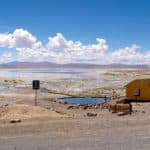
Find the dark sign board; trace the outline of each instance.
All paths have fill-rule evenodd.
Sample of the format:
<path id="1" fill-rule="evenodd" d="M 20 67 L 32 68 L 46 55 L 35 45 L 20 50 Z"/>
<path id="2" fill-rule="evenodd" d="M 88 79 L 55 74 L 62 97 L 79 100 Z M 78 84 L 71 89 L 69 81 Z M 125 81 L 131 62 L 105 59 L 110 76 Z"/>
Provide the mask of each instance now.
<path id="1" fill-rule="evenodd" d="M 40 87 L 40 81 L 38 80 L 33 80 L 32 84 L 32 88 L 36 90 L 38 90 Z"/>

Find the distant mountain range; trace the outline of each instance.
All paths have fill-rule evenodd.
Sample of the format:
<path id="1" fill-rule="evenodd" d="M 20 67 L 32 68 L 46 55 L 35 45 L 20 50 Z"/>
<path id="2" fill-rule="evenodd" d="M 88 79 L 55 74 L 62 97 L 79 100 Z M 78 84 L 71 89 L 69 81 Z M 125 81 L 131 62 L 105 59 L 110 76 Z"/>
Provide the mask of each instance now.
<path id="1" fill-rule="evenodd" d="M 93 68 L 97 69 L 96 68 L 102 69 L 113 68 L 150 68 L 150 65 L 142 64 L 138 65 L 134 65 L 120 64 L 108 64 L 104 65 L 94 64 L 88 64 L 74 63 L 64 64 L 60 64 L 48 62 L 22 62 L 14 61 L 12 62 L 7 63 L 3 64 L 0 64 L 0 68 L 85 68 L 89 69 Z"/>

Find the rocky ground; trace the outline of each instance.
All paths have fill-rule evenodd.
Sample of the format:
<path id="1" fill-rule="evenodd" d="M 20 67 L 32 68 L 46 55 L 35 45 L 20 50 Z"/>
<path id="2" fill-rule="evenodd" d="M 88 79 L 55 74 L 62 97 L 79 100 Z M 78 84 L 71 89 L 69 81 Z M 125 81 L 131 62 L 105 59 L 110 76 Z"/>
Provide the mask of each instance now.
<path id="1" fill-rule="evenodd" d="M 83 150 L 85 149 L 90 150 L 92 149 L 97 150 L 104 150 L 102 149 L 111 150 L 124 150 L 128 149 L 135 150 L 148 150 L 150 147 L 149 141 L 150 135 L 149 129 L 150 117 L 150 110 L 149 112 L 150 105 L 141 104 L 137 104 L 133 106 L 136 111 L 131 115 L 122 116 L 118 116 L 115 114 L 111 114 L 107 111 L 100 112 L 102 114 L 95 117 L 82 117 L 74 118 L 70 117 L 64 118 L 55 118 L 47 117 L 27 119 L 23 120 L 19 123 L 13 123 L 5 122 L 1 121 L 0 128 L 0 145 L 1 149 L 6 150 L 10 149 L 13 150 L 25 150 L 29 149 L 36 150 L 50 150 L 48 149 L 57 150 L 61 149 L 65 150 L 67 149 L 74 150 L 78 150 L 76 149 Z"/>

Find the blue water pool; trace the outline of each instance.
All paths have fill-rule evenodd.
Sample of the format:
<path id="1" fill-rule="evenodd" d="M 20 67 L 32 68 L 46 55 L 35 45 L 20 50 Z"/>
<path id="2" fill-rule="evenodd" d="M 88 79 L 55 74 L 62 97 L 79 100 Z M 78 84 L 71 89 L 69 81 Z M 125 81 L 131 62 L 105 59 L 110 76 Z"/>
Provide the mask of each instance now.
<path id="1" fill-rule="evenodd" d="M 60 100 L 68 103 L 77 104 L 94 104 L 101 103 L 105 102 L 105 98 L 103 97 L 68 97 L 64 98 L 60 98 Z"/>

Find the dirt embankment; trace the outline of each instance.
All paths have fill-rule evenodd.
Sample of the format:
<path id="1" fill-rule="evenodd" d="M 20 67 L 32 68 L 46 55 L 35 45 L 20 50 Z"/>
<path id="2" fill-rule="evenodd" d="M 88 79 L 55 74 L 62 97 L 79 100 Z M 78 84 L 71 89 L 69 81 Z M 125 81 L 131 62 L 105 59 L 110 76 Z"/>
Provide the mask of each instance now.
<path id="1" fill-rule="evenodd" d="M 45 108 L 37 106 L 33 106 L 25 104 L 12 104 L 14 105 L 1 106 L 0 109 L 0 120 L 18 119 L 26 119 L 42 117 L 51 117 L 55 118 L 59 117 L 63 117 L 63 115 L 61 115 L 51 110 L 49 110 Z"/>

